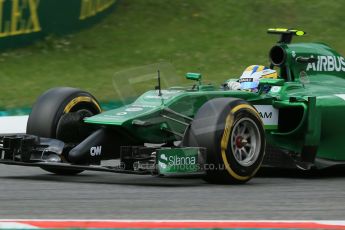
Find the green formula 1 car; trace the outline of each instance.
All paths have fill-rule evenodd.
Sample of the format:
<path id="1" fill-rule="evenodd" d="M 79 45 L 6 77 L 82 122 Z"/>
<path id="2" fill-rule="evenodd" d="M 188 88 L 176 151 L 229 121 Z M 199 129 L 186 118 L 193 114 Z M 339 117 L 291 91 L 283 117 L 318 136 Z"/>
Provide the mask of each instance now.
<path id="1" fill-rule="evenodd" d="M 267 33 L 278 34 L 281 38 L 277 44 L 273 46 L 269 53 L 271 68 L 280 68 L 279 77 L 275 79 L 264 78 L 260 80 L 257 92 L 230 90 L 226 87 L 202 83 L 200 73 L 187 73 L 186 78 L 196 82 L 192 87 L 175 87 L 162 89 L 160 82 L 161 78 L 158 70 L 157 77 L 158 85 L 155 90 L 147 91 L 133 102 L 112 110 L 102 112 L 97 100 L 87 92 L 72 88 L 54 88 L 41 95 L 33 107 L 27 123 L 27 133 L 1 137 L 1 163 L 8 164 L 40 167 L 50 172 L 61 174 L 75 174 L 84 170 L 105 171 L 119 173 L 164 175 L 199 175 L 212 183 L 243 183 L 251 179 L 262 165 L 268 166 L 298 168 L 305 170 L 313 168 L 324 168 L 345 163 L 345 146 L 341 144 L 344 139 L 345 115 L 345 59 L 327 45 L 320 43 L 299 43 L 291 44 L 292 37 L 304 35 L 304 31 L 284 29 L 269 29 Z M 110 166 L 102 165 L 101 161 L 109 159 L 120 159 Z"/>

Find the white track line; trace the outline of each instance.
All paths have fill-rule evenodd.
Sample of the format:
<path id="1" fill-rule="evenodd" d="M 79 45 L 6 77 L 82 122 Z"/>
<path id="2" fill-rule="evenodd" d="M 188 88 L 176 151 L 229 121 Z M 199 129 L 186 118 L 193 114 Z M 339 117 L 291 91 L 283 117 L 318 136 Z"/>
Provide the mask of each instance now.
<path id="1" fill-rule="evenodd" d="M 119 228 L 123 229 L 124 228 L 235 228 L 239 229 L 243 228 L 262 229 L 278 229 L 295 228 L 312 229 L 316 228 L 321 229 L 345 229 L 345 221 L 330 220 L 324 221 L 296 220 L 273 220 L 275 221 L 267 220 L 189 220 L 102 220 L 98 219 L 92 220 L 77 220 L 69 219 L 71 220 L 51 219 L 0 219 L 0 224 L 4 224 L 8 223 L 13 224 L 14 228 L 16 228 L 16 223 L 25 225 L 23 227 L 28 226 L 43 228 Z M 0 225 L 4 228 L 13 225 Z M 18 229 L 22 227 L 18 225 Z"/>
<path id="2" fill-rule="evenodd" d="M 39 228 L 33 225 L 27 224 L 26 224 L 15 222 L 2 222 L 0 219 L 0 229 L 37 229 Z"/>

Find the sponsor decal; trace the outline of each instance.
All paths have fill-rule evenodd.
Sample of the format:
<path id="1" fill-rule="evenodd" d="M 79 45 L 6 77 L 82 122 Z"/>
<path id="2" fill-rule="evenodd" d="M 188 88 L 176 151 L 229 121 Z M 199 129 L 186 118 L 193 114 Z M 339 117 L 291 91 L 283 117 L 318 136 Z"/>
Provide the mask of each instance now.
<path id="1" fill-rule="evenodd" d="M 119 112 L 115 114 L 118 116 L 122 116 L 127 114 L 127 112 Z"/>
<path id="2" fill-rule="evenodd" d="M 143 98 L 148 99 L 165 99 L 165 100 L 169 99 L 173 97 L 179 93 L 183 91 L 179 90 L 161 90 L 162 95 L 161 96 L 155 95 L 147 95 Z M 158 90 L 157 93 L 158 95 Z"/>
<path id="3" fill-rule="evenodd" d="M 102 146 L 94 146 L 96 147 L 91 147 L 90 150 L 90 155 L 93 156 L 100 156 L 102 151 Z"/>
<path id="4" fill-rule="evenodd" d="M 79 19 L 82 20 L 84 20 L 90 17 L 92 17 L 101 12 L 104 11 L 113 5 L 116 1 L 117 0 L 81 0 L 81 10 Z"/>
<path id="5" fill-rule="evenodd" d="M 158 165 L 159 163 L 159 167 L 163 168 L 161 169 L 166 169 L 167 167 L 167 166 L 164 162 L 160 162 L 159 160 Z"/>
<path id="6" fill-rule="evenodd" d="M 278 124 L 279 110 L 275 108 L 271 105 L 254 105 L 254 106 L 257 110 L 264 124 L 266 129 L 273 129 L 277 128 Z"/>
<path id="7" fill-rule="evenodd" d="M 148 108 L 156 108 L 157 106 L 156 105 L 152 105 L 140 104 L 134 104 L 133 106 L 137 107 Z"/>
<path id="8" fill-rule="evenodd" d="M 172 97 L 170 96 L 164 96 L 163 91 L 162 93 L 163 95 L 162 96 L 154 95 L 150 95 L 144 97 L 147 99 L 169 99 Z"/>
<path id="9" fill-rule="evenodd" d="M 240 83 L 247 82 L 253 82 L 253 78 L 240 78 L 239 81 Z"/>
<path id="10" fill-rule="evenodd" d="M 299 75 L 300 79 L 300 81 L 303 85 L 306 84 L 310 83 L 310 81 L 307 73 L 305 72 L 307 71 L 301 71 Z"/>
<path id="11" fill-rule="evenodd" d="M 164 149 L 158 150 L 157 155 L 157 164 L 159 172 L 164 175 L 180 173 L 193 173 L 198 172 L 199 168 L 198 158 L 199 152 L 198 148 L 184 148 Z"/>
<path id="12" fill-rule="evenodd" d="M 25 34 L 41 31 L 41 28 L 37 10 L 40 2 L 39 0 L 0 0 L 0 38 L 3 37 Z M 12 9 L 10 14 L 5 13 L 9 11 L 6 7 L 7 5 Z"/>
<path id="13" fill-rule="evenodd" d="M 311 71 L 309 70 L 316 71 L 323 71 L 327 72 L 332 71 L 341 72 L 345 71 L 345 61 L 343 57 L 339 56 L 317 56 L 317 62 L 315 63 L 308 63 L 306 71 Z"/>
<path id="14" fill-rule="evenodd" d="M 0 134 L 11 134 L 22 133 L 26 133 L 26 129 L 28 117 L 27 115 L 23 116 L 1 116 L 0 119 Z"/>
<path id="15" fill-rule="evenodd" d="M 176 94 L 182 92 L 181 90 L 162 90 L 162 93 L 165 94 Z"/>
<path id="16" fill-rule="evenodd" d="M 120 117 L 123 115 L 102 115 L 102 116 L 91 118 L 94 120 L 104 120 L 102 119 L 108 120 L 121 119 L 124 117 Z"/>
<path id="17" fill-rule="evenodd" d="M 344 100 L 345 100 L 345 94 L 336 94 L 333 96 L 336 96 Z"/>
<path id="18" fill-rule="evenodd" d="M 297 57 L 296 56 L 296 52 L 294 51 L 291 52 L 293 58 Z"/>
<path id="19" fill-rule="evenodd" d="M 160 155 L 160 158 L 163 160 L 168 161 L 168 159 L 166 155 L 165 154 L 161 154 L 163 155 Z"/>
<path id="20" fill-rule="evenodd" d="M 168 161 L 168 165 L 171 166 L 189 165 L 195 165 L 196 163 L 196 156 L 178 156 L 174 155 L 176 156 L 169 156 Z"/>
<path id="21" fill-rule="evenodd" d="M 272 93 L 276 93 L 280 92 L 281 88 L 280 86 L 273 86 L 270 91 Z"/>
<path id="22" fill-rule="evenodd" d="M 97 16 L 106 14 L 108 9 L 109 9 L 116 4 L 117 0 L 42 0 L 0 0 L 0 39 L 3 40 L 3 45 L 2 42 L 0 48 L 5 48 L 9 45 L 14 46 L 21 44 L 26 44 L 25 41 L 32 41 L 50 34 L 70 32 L 84 27 L 84 25 L 93 24 L 97 22 Z M 4 39 L 10 37 L 17 37 L 19 38 Z"/>
<path id="23" fill-rule="evenodd" d="M 143 110 L 143 108 L 137 107 L 132 107 L 125 109 L 125 111 L 130 112 L 138 112 Z"/>

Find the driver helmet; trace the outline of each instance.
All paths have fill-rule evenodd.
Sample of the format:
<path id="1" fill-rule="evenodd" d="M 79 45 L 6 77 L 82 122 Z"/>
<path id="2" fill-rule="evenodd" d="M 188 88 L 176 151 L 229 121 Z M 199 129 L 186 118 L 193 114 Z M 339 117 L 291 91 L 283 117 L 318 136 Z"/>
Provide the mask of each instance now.
<path id="1" fill-rule="evenodd" d="M 246 90 L 254 92 L 258 91 L 259 80 L 262 78 L 272 78 L 276 79 L 278 76 L 276 71 L 262 65 L 252 65 L 248 67 L 247 67 L 243 73 L 239 80 L 241 90 Z"/>

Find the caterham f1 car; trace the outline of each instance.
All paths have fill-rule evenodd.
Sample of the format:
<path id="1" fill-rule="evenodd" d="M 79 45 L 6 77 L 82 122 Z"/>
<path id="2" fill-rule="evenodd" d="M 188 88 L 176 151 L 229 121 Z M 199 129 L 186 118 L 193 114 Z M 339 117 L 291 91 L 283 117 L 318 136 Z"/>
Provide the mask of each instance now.
<path id="1" fill-rule="evenodd" d="M 133 102 L 102 113 L 98 101 L 90 94 L 81 90 L 67 87 L 50 89 L 39 97 L 33 108 L 28 120 L 26 134 L 21 134 L 1 136 L 1 158 L 0 163 L 13 165 L 36 166 L 53 173 L 62 174 L 76 174 L 85 170 L 104 171 L 118 173 L 163 175 L 161 176 L 199 175 L 211 183 L 243 183 L 251 179 L 262 165 L 267 166 L 297 168 L 304 170 L 320 169 L 345 163 L 345 145 L 341 145 L 345 137 L 345 59 L 327 45 L 320 43 L 291 43 L 292 37 L 306 34 L 298 29 L 268 29 L 268 33 L 280 35 L 280 40 L 269 51 L 270 69 L 279 68 L 279 77 L 275 79 L 264 78 L 260 79 L 258 92 L 231 90 L 225 87 L 206 84 L 201 81 L 201 73 L 186 73 L 186 78 L 196 82 L 192 87 L 176 87 L 161 89 L 159 71 L 157 75 L 158 87 L 143 94 Z M 119 159 L 111 166 L 101 164 L 102 160 Z"/>

